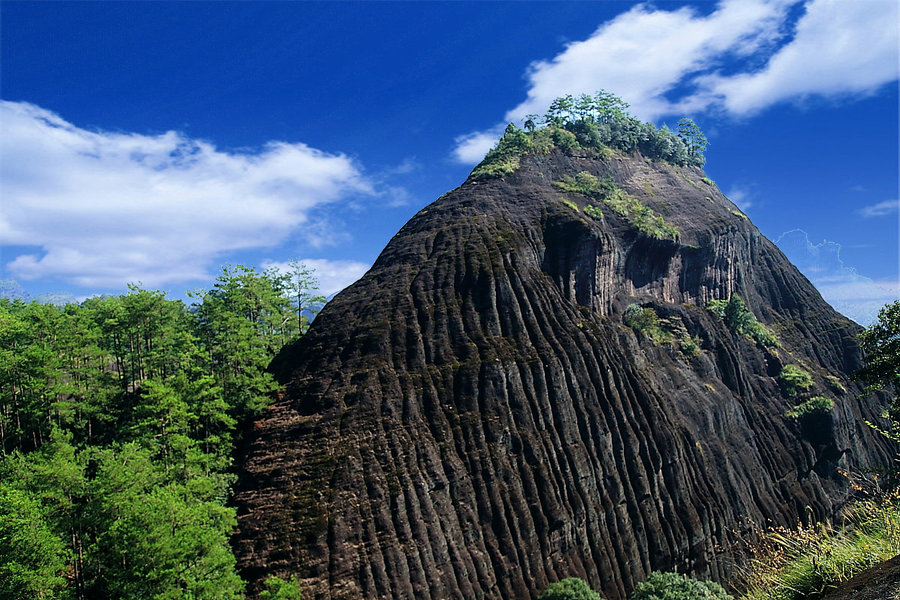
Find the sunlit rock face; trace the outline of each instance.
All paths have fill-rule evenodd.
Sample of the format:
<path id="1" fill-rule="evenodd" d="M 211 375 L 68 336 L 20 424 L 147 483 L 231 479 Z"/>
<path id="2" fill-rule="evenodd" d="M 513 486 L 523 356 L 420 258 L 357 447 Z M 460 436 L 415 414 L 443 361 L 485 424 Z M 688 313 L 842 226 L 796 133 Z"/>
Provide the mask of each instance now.
<path id="1" fill-rule="evenodd" d="M 877 399 L 860 401 L 850 375 L 860 364 L 855 325 L 834 311 L 799 272 L 700 171 L 621 155 L 603 159 L 555 152 L 523 158 L 518 170 L 502 179 L 470 180 L 418 213 L 390 242 L 368 274 L 325 306 L 306 337 L 283 352 L 272 366 L 287 385 L 284 395 L 251 428 L 239 463 L 237 556 L 254 591 L 269 574 L 300 576 L 306 598 L 531 599 L 555 579 L 580 576 L 611 600 L 623 599 L 651 570 L 677 570 L 726 582 L 734 565 L 732 550 L 753 525 L 795 524 L 799 515 L 829 516 L 851 492 L 838 470 L 858 471 L 885 461 L 889 450 L 863 423 L 876 416 Z M 564 192 L 553 183 L 581 172 L 611 177 L 617 186 L 680 231 L 676 239 L 658 239 L 640 232 L 632 220 L 585 196 Z M 784 415 L 800 399 L 784 397 L 777 378 L 784 364 L 797 364 L 812 375 L 813 385 L 804 395 L 823 394 L 836 402 L 831 413 L 800 422 Z M 756 317 L 778 336 L 779 346 L 765 349 L 730 329 L 705 304 L 739 294 Z M 667 336 L 656 341 L 624 324 L 623 314 L 631 303 L 654 309 Z M 589 202 L 603 209 L 602 217 L 584 212 Z M 684 338 L 693 338 L 698 350 L 681 349 Z"/>

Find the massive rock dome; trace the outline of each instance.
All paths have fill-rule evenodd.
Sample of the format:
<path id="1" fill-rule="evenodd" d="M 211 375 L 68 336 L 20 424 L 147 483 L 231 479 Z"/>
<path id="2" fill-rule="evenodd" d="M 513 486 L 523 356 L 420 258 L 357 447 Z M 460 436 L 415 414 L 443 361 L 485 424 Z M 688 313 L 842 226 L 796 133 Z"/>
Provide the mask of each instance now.
<path id="1" fill-rule="evenodd" d="M 649 571 L 677 569 L 725 582 L 735 562 L 730 551 L 750 527 L 796 523 L 799 515 L 828 516 L 851 492 L 839 470 L 858 471 L 885 461 L 888 449 L 863 423 L 876 415 L 875 401 L 861 402 L 849 375 L 861 365 L 855 325 L 829 307 L 811 285 L 700 170 L 617 153 L 553 151 L 522 157 L 518 168 L 500 178 L 472 178 L 418 213 L 392 239 L 368 274 L 328 303 L 303 339 L 283 351 L 272 366 L 287 385 L 284 395 L 248 430 L 236 497 L 240 520 L 235 549 L 244 573 L 256 586 L 266 575 L 299 575 L 307 598 L 530 599 L 557 578 L 580 576 L 611 600 L 623 599 Z M 777 337 L 778 346 L 767 347 L 729 327 L 706 303 L 736 296 Z M 630 215 L 558 183 L 602 180 L 633 205 Z M 811 386 L 790 397 L 779 383 L 785 364 L 809 373 Z M 814 395 L 829 398 L 835 408 L 796 419 L 785 415 L 793 406 Z M 631 304 L 652 310 L 658 320 L 653 331 L 629 326 L 623 317 Z M 664 238 L 635 227 L 636 209 L 679 233 Z"/>

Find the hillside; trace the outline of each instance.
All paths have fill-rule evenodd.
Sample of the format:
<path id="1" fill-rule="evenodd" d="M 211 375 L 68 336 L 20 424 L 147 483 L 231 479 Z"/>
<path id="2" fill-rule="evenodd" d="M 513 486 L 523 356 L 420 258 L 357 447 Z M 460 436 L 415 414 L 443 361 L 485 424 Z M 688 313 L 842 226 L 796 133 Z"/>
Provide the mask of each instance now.
<path id="1" fill-rule="evenodd" d="M 861 470 L 884 461 L 888 449 L 862 422 L 876 415 L 875 400 L 861 404 L 849 375 L 861 365 L 856 325 L 832 310 L 811 285 L 697 167 L 644 159 L 640 154 L 553 149 L 525 156 L 505 172 L 473 177 L 420 212 L 392 239 L 368 274 L 329 303 L 300 342 L 283 350 L 273 366 L 288 389 L 249 433 L 236 492 L 239 527 L 234 551 L 251 587 L 270 574 L 302 576 L 305 598 L 529 599 L 554 579 L 581 576 L 611 600 L 622 599 L 650 570 L 677 570 L 725 581 L 733 564 L 728 551 L 752 524 L 794 524 L 800 514 L 827 517 L 851 492 L 838 470 Z M 832 402 L 793 419 L 785 413 L 820 396 Z M 727 315 L 726 301 L 740 295 L 747 310 Z M 810 379 L 781 376 L 786 365 Z M 718 299 L 719 314 L 706 307 Z"/>

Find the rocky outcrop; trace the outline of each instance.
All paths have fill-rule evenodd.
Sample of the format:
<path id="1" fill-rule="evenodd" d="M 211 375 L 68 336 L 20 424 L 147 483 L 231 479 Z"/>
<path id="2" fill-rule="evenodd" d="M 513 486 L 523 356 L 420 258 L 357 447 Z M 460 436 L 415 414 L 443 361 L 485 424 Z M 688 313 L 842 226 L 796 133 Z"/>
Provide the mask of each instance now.
<path id="1" fill-rule="evenodd" d="M 329 303 L 300 342 L 284 350 L 273 366 L 287 386 L 283 397 L 254 424 L 240 463 L 236 552 L 245 575 L 256 585 L 268 574 L 300 576 L 307 598 L 527 599 L 563 576 L 581 576 L 611 600 L 621 599 L 651 570 L 677 570 L 724 581 L 730 573 L 729 549 L 752 525 L 794 524 L 799 514 L 829 515 L 850 492 L 836 469 L 860 470 L 884 460 L 888 451 L 862 422 L 875 416 L 874 402 L 860 403 L 848 375 L 859 366 L 858 327 L 832 310 L 809 283 L 700 171 L 619 155 L 605 160 L 556 152 L 523 158 L 519 170 L 503 179 L 468 181 L 418 213 L 391 241 L 368 274 Z M 561 192 L 552 182 L 582 171 L 606 176 L 680 230 L 677 241 L 641 235 L 626 219 L 605 207 L 602 219 L 585 215 L 586 197 Z M 836 408 L 817 426 L 784 417 L 793 402 L 783 397 L 776 377 L 786 363 L 798 364 L 813 375 L 813 392 L 834 398 Z M 766 350 L 730 330 L 704 304 L 739 293 L 759 320 L 777 334 L 781 346 Z M 668 330 L 698 341 L 699 352 L 683 352 L 677 343 L 656 343 L 623 324 L 623 311 L 632 302 L 654 309 Z"/>

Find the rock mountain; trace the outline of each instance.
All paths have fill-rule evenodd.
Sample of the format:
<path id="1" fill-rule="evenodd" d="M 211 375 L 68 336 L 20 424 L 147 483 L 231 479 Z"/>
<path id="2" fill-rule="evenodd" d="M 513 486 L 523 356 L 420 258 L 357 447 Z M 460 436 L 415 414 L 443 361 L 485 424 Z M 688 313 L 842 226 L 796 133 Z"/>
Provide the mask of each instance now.
<path id="1" fill-rule="evenodd" d="M 471 178 L 414 216 L 393 238 L 366 276 L 330 301 L 301 341 L 283 351 L 272 366 L 287 385 L 284 395 L 252 427 L 240 465 L 237 495 L 239 530 L 234 541 L 239 563 L 255 590 L 268 574 L 300 576 L 306 598 L 529 599 L 561 577 L 580 576 L 611 600 L 621 600 L 652 570 L 676 570 L 726 582 L 735 564 L 733 551 L 752 528 L 830 515 L 852 492 L 839 470 L 860 471 L 884 461 L 889 450 L 863 423 L 876 417 L 876 401 L 860 401 L 850 375 L 860 364 L 856 325 L 831 309 L 807 280 L 699 170 L 617 153 L 553 151 L 523 157 L 517 169 L 502 178 Z M 558 185 L 579 175 L 584 181 L 604 181 L 679 232 L 667 239 L 641 232 L 625 212 Z M 737 294 L 778 339 L 777 347 L 764 347 L 731 329 L 706 303 Z M 789 363 L 811 374 L 811 387 L 791 398 L 781 389 L 779 375 Z M 634 303 L 658 315 L 657 336 L 627 325 L 623 315 Z M 832 399 L 835 408 L 798 419 L 784 416 L 795 404 L 816 394 Z"/>

